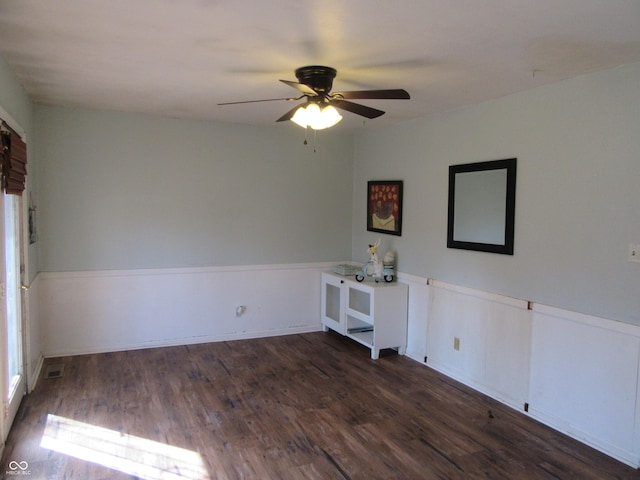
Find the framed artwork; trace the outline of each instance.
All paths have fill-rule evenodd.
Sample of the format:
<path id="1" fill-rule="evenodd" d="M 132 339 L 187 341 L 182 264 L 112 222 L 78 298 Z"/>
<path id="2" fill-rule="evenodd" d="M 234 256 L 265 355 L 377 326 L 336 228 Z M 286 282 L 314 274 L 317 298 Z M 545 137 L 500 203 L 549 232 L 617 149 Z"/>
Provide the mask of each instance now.
<path id="1" fill-rule="evenodd" d="M 399 180 L 392 180 L 388 181 L 368 181 L 367 188 L 367 230 L 382 233 L 401 236 L 402 227 L 402 209 L 403 181 Z"/>
<path id="2" fill-rule="evenodd" d="M 31 196 L 31 191 L 29 200 L 28 215 L 29 242 L 29 244 L 33 244 L 37 242 L 38 237 L 36 227 L 36 212 L 37 208 L 33 203 Z"/>

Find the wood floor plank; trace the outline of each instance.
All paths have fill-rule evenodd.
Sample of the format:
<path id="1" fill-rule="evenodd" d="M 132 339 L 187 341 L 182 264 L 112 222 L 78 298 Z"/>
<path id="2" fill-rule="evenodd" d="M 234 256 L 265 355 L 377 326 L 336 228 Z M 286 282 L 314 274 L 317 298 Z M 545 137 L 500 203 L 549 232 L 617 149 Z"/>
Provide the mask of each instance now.
<path id="1" fill-rule="evenodd" d="M 105 436 L 103 454 L 113 448 L 131 466 L 164 468 L 186 479 L 499 479 L 640 479 L 638 472 L 414 361 L 391 352 L 383 352 L 379 360 L 371 361 L 368 350 L 334 333 L 319 333 L 48 359 L 44 364 L 65 364 L 64 376 L 53 379 L 40 378 L 36 389 L 23 401 L 4 451 L 0 473 L 4 473 L 10 460 L 28 461 L 32 478 L 71 480 L 145 478 L 144 474 L 104 461 L 82 459 L 61 450 L 57 444 L 88 447 L 98 440 L 88 436 Z M 55 435 L 51 431 L 51 418 L 61 419 Z M 65 421 L 80 430 L 68 433 Z M 40 444 L 48 434 L 50 443 Z"/>

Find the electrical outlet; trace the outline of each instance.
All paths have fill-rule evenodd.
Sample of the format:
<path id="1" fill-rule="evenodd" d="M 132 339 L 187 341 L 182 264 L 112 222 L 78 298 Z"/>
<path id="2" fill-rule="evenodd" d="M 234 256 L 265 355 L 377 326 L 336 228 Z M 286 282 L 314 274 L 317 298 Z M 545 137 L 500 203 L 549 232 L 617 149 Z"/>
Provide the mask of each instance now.
<path id="1" fill-rule="evenodd" d="M 454 350 L 459 351 L 460 349 L 460 339 L 458 337 L 454 337 L 454 342 L 453 346 Z"/>
<path id="2" fill-rule="evenodd" d="M 631 262 L 636 262 L 640 263 L 640 244 L 629 244 L 628 257 L 628 261 Z"/>

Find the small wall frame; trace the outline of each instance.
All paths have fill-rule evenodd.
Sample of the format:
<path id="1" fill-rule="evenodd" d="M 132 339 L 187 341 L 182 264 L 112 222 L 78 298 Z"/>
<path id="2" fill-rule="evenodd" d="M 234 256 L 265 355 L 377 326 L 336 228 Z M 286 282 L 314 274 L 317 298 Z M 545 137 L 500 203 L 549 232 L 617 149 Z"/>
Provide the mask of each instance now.
<path id="1" fill-rule="evenodd" d="M 367 188 L 367 230 L 370 231 L 400 236 L 402 231 L 402 214 L 403 180 L 387 180 L 385 181 L 368 181 Z"/>

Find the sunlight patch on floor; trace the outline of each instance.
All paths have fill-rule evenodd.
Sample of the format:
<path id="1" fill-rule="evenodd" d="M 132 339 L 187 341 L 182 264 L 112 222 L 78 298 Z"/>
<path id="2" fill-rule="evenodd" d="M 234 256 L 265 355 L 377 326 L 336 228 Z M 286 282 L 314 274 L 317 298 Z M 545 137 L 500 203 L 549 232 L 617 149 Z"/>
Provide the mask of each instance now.
<path id="1" fill-rule="evenodd" d="M 183 480 L 209 480 L 210 477 L 200 454 L 196 452 L 77 421 L 67 418 L 49 414 L 40 447 L 45 448 L 148 480 L 178 479 Z"/>

